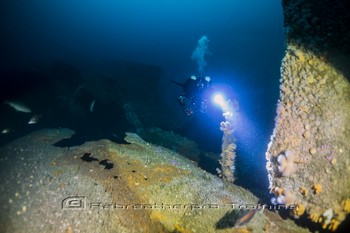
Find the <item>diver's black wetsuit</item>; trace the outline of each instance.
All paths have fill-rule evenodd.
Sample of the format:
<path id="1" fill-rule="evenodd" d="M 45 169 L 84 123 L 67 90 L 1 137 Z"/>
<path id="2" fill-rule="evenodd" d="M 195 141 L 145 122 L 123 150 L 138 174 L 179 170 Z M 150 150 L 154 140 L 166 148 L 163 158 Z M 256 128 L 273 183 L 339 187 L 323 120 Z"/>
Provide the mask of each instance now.
<path id="1" fill-rule="evenodd" d="M 207 109 L 207 101 L 206 92 L 211 85 L 209 76 L 204 78 L 192 76 L 193 77 L 188 78 L 185 83 L 181 85 L 183 88 L 184 94 L 180 95 L 178 99 L 180 104 L 184 109 L 184 111 L 187 115 L 191 115 L 195 112 L 199 111 L 204 113 Z"/>

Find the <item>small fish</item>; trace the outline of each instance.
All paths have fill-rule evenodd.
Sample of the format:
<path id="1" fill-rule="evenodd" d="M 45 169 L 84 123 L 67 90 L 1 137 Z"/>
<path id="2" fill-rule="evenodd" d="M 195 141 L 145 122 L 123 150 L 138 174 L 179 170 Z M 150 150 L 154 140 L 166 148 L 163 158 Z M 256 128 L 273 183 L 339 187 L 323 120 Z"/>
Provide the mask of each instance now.
<path id="1" fill-rule="evenodd" d="M 2 134 L 7 134 L 11 132 L 11 129 L 7 128 L 6 128 L 2 130 L 1 133 Z"/>
<path id="2" fill-rule="evenodd" d="M 95 100 L 93 100 L 90 106 L 90 112 L 93 112 L 95 103 Z"/>
<path id="3" fill-rule="evenodd" d="M 34 124 L 38 123 L 38 121 L 41 116 L 36 114 L 32 116 L 28 122 L 28 124 Z"/>
<path id="4" fill-rule="evenodd" d="M 248 213 L 237 219 L 234 225 L 234 227 L 237 227 L 242 226 L 248 223 L 254 216 L 257 211 L 257 209 L 253 209 L 248 212 Z"/>
<path id="5" fill-rule="evenodd" d="M 30 113 L 31 111 L 31 109 L 29 107 L 22 103 L 17 101 L 5 101 L 4 103 L 8 104 L 10 106 L 16 110 L 17 111 L 26 113 Z"/>

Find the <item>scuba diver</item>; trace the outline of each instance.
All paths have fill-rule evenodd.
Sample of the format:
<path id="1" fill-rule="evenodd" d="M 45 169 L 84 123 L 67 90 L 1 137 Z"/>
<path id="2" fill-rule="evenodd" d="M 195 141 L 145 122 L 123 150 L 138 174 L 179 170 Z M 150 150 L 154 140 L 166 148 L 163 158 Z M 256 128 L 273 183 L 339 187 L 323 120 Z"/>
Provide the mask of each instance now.
<path id="1" fill-rule="evenodd" d="M 197 77 L 193 75 L 189 78 L 183 84 L 175 81 L 172 81 L 183 88 L 183 94 L 178 97 L 178 100 L 184 111 L 188 116 L 198 111 L 204 113 L 207 111 L 207 93 L 208 91 L 211 87 L 211 80 L 209 76 L 204 77 L 206 78 L 198 77 Z"/>

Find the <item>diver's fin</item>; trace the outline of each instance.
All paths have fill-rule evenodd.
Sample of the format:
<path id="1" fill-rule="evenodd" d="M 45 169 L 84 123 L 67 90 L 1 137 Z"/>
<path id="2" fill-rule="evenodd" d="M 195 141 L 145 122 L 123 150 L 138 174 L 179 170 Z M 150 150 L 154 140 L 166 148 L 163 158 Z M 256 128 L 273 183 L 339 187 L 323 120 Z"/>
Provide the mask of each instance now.
<path id="1" fill-rule="evenodd" d="M 184 84 L 173 80 L 170 80 L 171 82 L 181 87 L 184 87 Z"/>

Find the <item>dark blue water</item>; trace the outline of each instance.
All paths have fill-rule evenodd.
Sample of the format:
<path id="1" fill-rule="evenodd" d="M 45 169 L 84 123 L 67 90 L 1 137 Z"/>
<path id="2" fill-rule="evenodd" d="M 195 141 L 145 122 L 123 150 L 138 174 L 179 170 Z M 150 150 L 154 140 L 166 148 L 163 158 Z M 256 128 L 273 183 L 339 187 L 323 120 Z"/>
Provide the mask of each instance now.
<path id="1" fill-rule="evenodd" d="M 238 148 L 237 171 L 239 184 L 261 188 L 261 181 L 254 177 L 265 176 L 265 152 L 273 128 L 278 92 L 279 69 L 284 47 L 282 7 L 280 1 L 276 0 L 267 1 L 253 0 L 240 1 L 222 0 L 163 1 L 159 0 L 109 0 L 93 1 L 89 0 L 73 1 L 68 0 L 32 1 L 23 0 L 5 1 L 1 3 L 1 57 L 2 87 L 6 86 L 12 79 L 17 81 L 8 85 L 13 90 L 2 96 L 2 100 L 19 96 L 23 98 L 20 87 L 30 76 L 39 82 L 29 82 L 34 88 L 38 88 L 47 75 L 43 70 L 57 60 L 76 68 L 78 77 L 87 68 L 103 71 L 103 61 L 126 61 L 158 67 L 160 77 L 148 92 L 133 92 L 134 98 L 144 99 L 155 92 L 164 105 L 172 114 L 174 125 L 160 124 L 158 120 L 164 118 L 162 105 L 152 110 L 153 120 L 146 125 L 175 131 L 197 142 L 203 151 L 220 152 L 221 134 L 218 124 L 222 119 L 218 110 L 209 111 L 205 114 L 187 117 L 176 101 L 182 89 L 170 83 L 172 79 L 182 83 L 193 74 L 198 74 L 196 63 L 191 59 L 191 55 L 197 44 L 198 39 L 205 35 L 209 38 L 209 54 L 206 58 L 207 64 L 204 68 L 204 75 L 209 75 L 218 88 L 225 87 L 226 95 L 237 100 L 240 107 L 236 133 Z M 109 112 L 108 103 L 99 105 L 97 101 L 95 119 L 101 119 L 97 127 L 101 129 L 118 128 L 113 119 L 123 113 L 116 110 Z M 67 125 L 43 120 L 42 127 L 65 126 L 76 126 L 81 120 Z M 79 129 L 84 132 L 84 127 L 93 127 L 86 117 Z M 84 100 L 87 107 L 96 97 L 92 96 Z M 132 130 L 132 126 L 123 126 L 121 131 Z M 145 72 L 140 70 L 138 75 L 142 77 Z M 51 112 L 51 116 L 57 116 L 57 112 Z M 108 112 L 108 120 L 104 119 Z M 123 100 L 118 100 L 121 106 Z M 144 85 L 144 80 L 139 84 Z"/>

